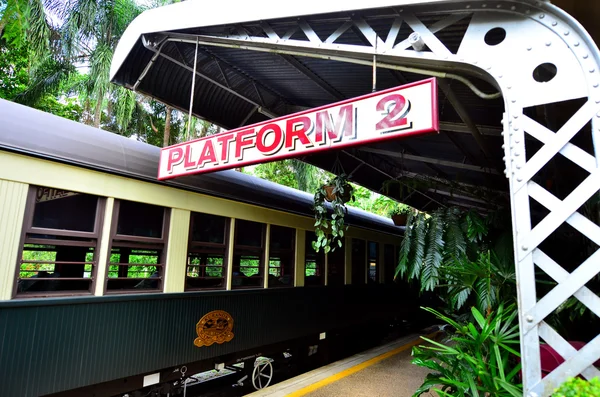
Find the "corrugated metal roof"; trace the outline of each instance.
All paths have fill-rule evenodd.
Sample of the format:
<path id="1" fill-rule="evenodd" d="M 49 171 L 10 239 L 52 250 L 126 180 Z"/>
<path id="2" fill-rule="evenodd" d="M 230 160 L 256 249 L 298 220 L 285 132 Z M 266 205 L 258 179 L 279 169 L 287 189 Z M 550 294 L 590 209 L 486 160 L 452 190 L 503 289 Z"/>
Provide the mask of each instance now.
<path id="1" fill-rule="evenodd" d="M 229 129 L 266 120 L 268 116 L 254 111 L 256 103 L 269 113 L 280 116 L 306 108 L 317 107 L 372 92 L 372 66 L 341 62 L 318 58 L 200 45 L 198 64 L 200 73 L 222 85 L 218 86 L 201 77 L 197 79 L 193 113 Z M 495 165 L 501 163 L 502 153 L 500 136 L 485 136 L 490 156 L 485 155 L 473 135 L 444 128 L 445 123 L 460 124 L 468 132 L 460 117 L 440 88 L 438 105 L 442 129 L 441 134 L 371 146 L 371 149 L 385 150 L 394 154 L 366 153 L 354 148 L 344 152 L 305 156 L 302 160 L 331 171 L 336 158 L 343 158 L 349 168 L 356 168 L 361 161 L 368 163 L 364 168 L 352 174 L 354 182 L 379 192 L 384 181 L 402 175 L 410 180 L 418 175 L 446 182 L 432 184 L 427 190 L 451 189 L 448 185 L 460 181 L 473 187 L 461 190 L 461 195 L 479 197 L 472 188 L 481 187 L 497 191 L 490 200 L 476 205 L 493 207 L 507 203 L 502 192 L 508 192 L 508 184 Z M 160 57 L 138 89 L 164 102 L 188 111 L 192 72 Z M 191 38 L 201 35 L 233 35 L 244 34 L 267 37 L 259 20 L 250 17 L 235 23 L 174 25 L 170 31 L 155 31 L 156 35 L 145 36 L 150 40 L 160 40 L 166 34 L 184 34 Z M 498 132 L 504 106 L 502 98 L 483 101 L 461 82 L 450 82 L 452 90 L 475 124 L 482 126 L 495 126 Z M 152 54 L 138 39 L 130 55 L 120 54 L 123 60 L 113 82 L 127 86 L 134 85 Z M 344 22 L 352 18 L 352 12 L 341 11 L 303 16 L 323 41 Z M 421 208 L 441 205 L 449 200 L 473 207 L 475 201 L 434 193 L 421 193 L 408 197 L 390 196 Z M 379 68 L 377 72 L 377 89 L 381 90 L 424 79 L 428 76 Z M 379 36 L 386 37 L 391 23 L 397 14 L 393 9 L 385 7 L 366 11 L 361 15 Z M 467 15 L 462 20 L 435 34 L 453 52 L 457 52 L 471 16 Z M 163 52 L 184 65 L 193 65 L 195 44 L 169 42 L 163 46 Z M 269 26 L 282 38 L 298 20 L 289 15 L 268 19 Z M 365 38 L 356 27 L 351 27 L 335 43 L 364 44 Z M 424 24 L 430 26 L 447 16 L 433 13 L 422 7 L 418 16 Z M 498 90 L 485 81 L 473 78 L 476 85 L 486 93 Z M 398 42 L 412 32 L 407 24 L 402 24 Z M 291 37 L 298 40 L 309 40 L 298 28 Z M 413 155 L 412 161 L 397 157 L 402 153 Z M 415 161 L 414 156 L 426 157 L 427 163 Z M 448 166 L 448 161 L 455 162 L 457 166 Z M 485 167 L 486 173 L 474 168 Z M 235 93 L 248 98 L 241 100 Z"/>

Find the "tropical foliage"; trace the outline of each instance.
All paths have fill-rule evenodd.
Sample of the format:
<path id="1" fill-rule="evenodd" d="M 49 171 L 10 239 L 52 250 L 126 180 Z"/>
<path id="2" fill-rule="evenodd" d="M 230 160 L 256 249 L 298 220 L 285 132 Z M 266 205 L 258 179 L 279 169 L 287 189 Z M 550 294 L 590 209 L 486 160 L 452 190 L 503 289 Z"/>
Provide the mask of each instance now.
<path id="1" fill-rule="evenodd" d="M 443 344 L 427 338 L 422 338 L 432 345 L 413 348 L 413 364 L 433 370 L 412 397 L 417 397 L 432 389 L 442 396 L 472 396 L 519 397 L 523 394 L 518 379 L 520 367 L 518 348 L 519 334 L 516 318 L 517 313 L 513 305 L 506 307 L 500 303 L 497 308 L 486 317 L 476 308 L 471 308 L 475 323 L 462 324 L 432 309 L 425 309 L 435 315 L 453 328 L 454 334 Z"/>
<path id="2" fill-rule="evenodd" d="M 600 396 L 600 378 L 594 378 L 588 381 L 584 380 L 580 378 L 570 378 L 565 382 L 558 388 L 555 391 L 552 395 L 554 397 L 591 397 Z"/>
<path id="3" fill-rule="evenodd" d="M 333 178 L 325 185 L 319 188 L 314 195 L 315 229 L 316 241 L 311 242 L 313 248 L 317 253 L 322 248 L 327 253 L 343 246 L 343 241 L 345 233 L 348 227 L 345 224 L 346 203 L 353 199 L 353 189 L 348 182 L 344 173 Z M 328 200 L 331 203 L 332 213 L 329 218 L 329 210 L 326 204 Z"/>

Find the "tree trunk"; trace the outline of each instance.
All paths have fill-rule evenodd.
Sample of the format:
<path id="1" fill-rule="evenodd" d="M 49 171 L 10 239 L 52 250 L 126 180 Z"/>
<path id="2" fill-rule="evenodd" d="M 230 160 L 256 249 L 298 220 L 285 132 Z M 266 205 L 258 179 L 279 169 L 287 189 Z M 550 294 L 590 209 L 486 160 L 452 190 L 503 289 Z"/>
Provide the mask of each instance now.
<path id="1" fill-rule="evenodd" d="M 99 128 L 100 126 L 102 111 L 102 105 L 104 97 L 103 93 L 101 96 L 100 94 L 97 100 L 95 111 L 93 123 L 94 127 Z"/>
<path id="2" fill-rule="evenodd" d="M 170 139 L 171 121 L 172 107 L 168 106 L 166 106 L 166 114 L 165 123 L 164 134 L 163 147 L 167 147 L 169 145 Z"/>

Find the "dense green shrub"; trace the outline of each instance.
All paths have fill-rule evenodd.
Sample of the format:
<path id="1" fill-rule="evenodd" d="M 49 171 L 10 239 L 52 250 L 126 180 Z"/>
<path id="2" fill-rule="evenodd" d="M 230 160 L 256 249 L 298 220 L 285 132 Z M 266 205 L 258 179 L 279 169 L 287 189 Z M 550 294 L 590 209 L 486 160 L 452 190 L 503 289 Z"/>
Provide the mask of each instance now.
<path id="1" fill-rule="evenodd" d="M 570 378 L 565 382 L 554 392 L 553 397 L 595 397 L 600 396 L 600 381 L 597 377 L 589 381 L 584 380 L 580 378 Z"/>
<path id="2" fill-rule="evenodd" d="M 514 304 L 506 307 L 501 303 L 497 309 L 490 312 L 486 317 L 473 306 L 471 310 L 476 323 L 459 323 L 432 309 L 425 309 L 453 327 L 454 333 L 446 344 L 439 343 L 429 339 L 422 338 L 434 346 L 413 347 L 413 364 L 432 370 L 412 397 L 417 397 L 431 389 L 440 396 L 451 397 L 476 397 L 483 396 L 506 397 L 522 397 L 522 390 L 517 378 L 521 366 L 518 360 L 519 355 L 518 350 L 519 338 L 518 325 L 516 320 L 517 312 Z"/>

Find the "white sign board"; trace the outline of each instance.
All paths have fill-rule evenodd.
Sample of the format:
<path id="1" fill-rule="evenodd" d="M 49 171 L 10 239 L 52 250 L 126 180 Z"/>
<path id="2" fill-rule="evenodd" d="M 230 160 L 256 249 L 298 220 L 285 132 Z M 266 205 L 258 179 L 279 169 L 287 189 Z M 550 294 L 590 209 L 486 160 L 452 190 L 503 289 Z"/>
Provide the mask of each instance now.
<path id="1" fill-rule="evenodd" d="M 158 179 L 163 180 L 186 175 L 203 173 L 302 156 L 321 151 L 333 150 L 375 142 L 439 131 L 437 108 L 437 82 L 434 78 L 422 81 L 382 91 L 255 124 L 161 149 Z"/>

